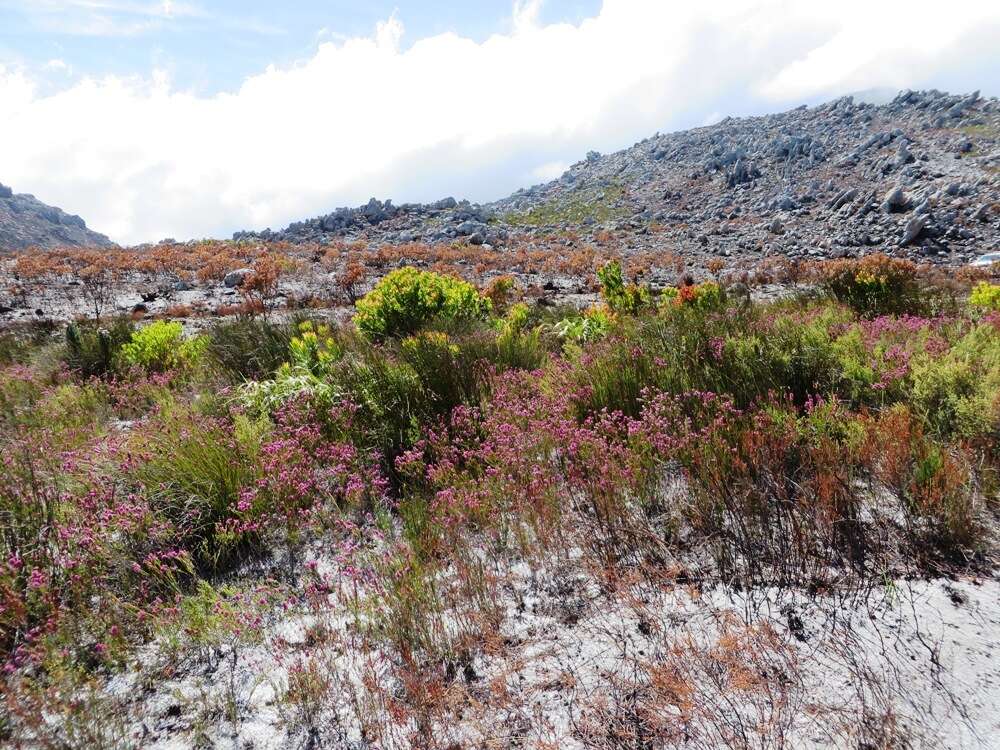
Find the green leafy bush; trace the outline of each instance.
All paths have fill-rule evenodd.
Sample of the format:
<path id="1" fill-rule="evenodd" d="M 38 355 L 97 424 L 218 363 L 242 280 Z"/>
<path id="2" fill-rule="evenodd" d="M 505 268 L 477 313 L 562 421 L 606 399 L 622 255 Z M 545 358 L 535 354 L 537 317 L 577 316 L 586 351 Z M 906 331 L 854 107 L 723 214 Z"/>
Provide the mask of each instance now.
<path id="1" fill-rule="evenodd" d="M 124 366 L 137 366 L 149 372 L 159 372 L 193 365 L 205 351 L 209 342 L 205 337 L 184 338 L 182 325 L 178 322 L 157 321 L 133 333 L 130 341 L 121 347 L 120 355 Z"/>
<path id="2" fill-rule="evenodd" d="M 405 267 L 390 272 L 365 297 L 358 301 L 354 321 L 359 331 L 370 338 L 376 339 L 412 334 L 428 322 L 436 318 L 459 320 L 485 319 L 492 312 L 492 304 L 472 285 L 459 279 L 409 267 Z"/>
<path id="3" fill-rule="evenodd" d="M 723 289 L 717 282 L 707 281 L 696 285 L 692 284 L 679 287 L 667 287 L 661 292 L 660 301 L 660 310 L 668 310 L 672 307 L 680 307 L 685 306 L 705 311 L 718 310 L 725 307 L 726 299 Z"/>
<path id="4" fill-rule="evenodd" d="M 634 315 L 650 304 L 652 298 L 648 287 L 636 284 L 625 284 L 621 264 L 617 261 L 609 261 L 596 272 L 601 285 L 601 294 L 610 309 L 616 312 Z"/>
<path id="5" fill-rule="evenodd" d="M 599 308 L 592 308 L 583 313 L 564 318 L 553 325 L 553 331 L 562 339 L 576 344 L 580 344 L 599 339 L 606 335 L 611 325 L 611 320 L 607 311 Z"/>
<path id="6" fill-rule="evenodd" d="M 315 324 L 310 321 L 302 321 L 297 328 L 297 334 L 290 339 L 287 346 L 289 359 L 277 368 L 272 379 L 258 381 L 252 380 L 245 383 L 241 391 L 244 401 L 259 413 L 269 413 L 291 400 L 305 395 L 318 400 L 320 404 L 331 405 L 342 393 L 331 380 L 332 365 L 343 355 L 343 347 L 334 337 L 331 328 L 324 324 Z"/>

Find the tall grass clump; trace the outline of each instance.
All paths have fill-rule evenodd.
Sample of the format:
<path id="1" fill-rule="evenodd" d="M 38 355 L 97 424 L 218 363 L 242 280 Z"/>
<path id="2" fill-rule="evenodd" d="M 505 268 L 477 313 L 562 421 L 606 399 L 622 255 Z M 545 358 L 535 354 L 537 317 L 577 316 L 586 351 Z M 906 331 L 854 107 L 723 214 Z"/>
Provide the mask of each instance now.
<path id="1" fill-rule="evenodd" d="M 31 322 L 26 325 L 12 325 L 4 330 L 0 330 L 0 367 L 15 364 L 24 364 L 30 361 L 32 356 L 37 350 L 50 342 L 52 335 L 58 329 L 55 321 L 45 320 Z"/>
<path id="2" fill-rule="evenodd" d="M 239 383 L 270 378 L 289 357 L 291 342 L 295 335 L 298 322 L 290 324 L 277 323 L 263 318 L 255 317 L 218 322 L 207 331 L 209 342 L 206 353 L 207 358 L 232 382 Z"/>
<path id="3" fill-rule="evenodd" d="M 259 529 L 239 523 L 241 511 L 241 493 L 260 476 L 260 432 L 251 422 L 242 419 L 228 426 L 224 421 L 200 416 L 183 408 L 168 408 L 152 427 L 136 436 L 134 449 L 141 458 L 131 471 L 131 477 L 155 510 L 166 522 L 176 546 L 190 553 L 199 569 L 209 572 L 224 569 L 231 561 L 252 550 L 259 541 Z"/>
<path id="4" fill-rule="evenodd" d="M 95 323 L 74 322 L 68 325 L 65 332 L 65 341 L 64 360 L 68 368 L 81 378 L 103 377 L 112 374 L 117 366 L 121 349 L 131 341 L 136 328 L 129 318 L 115 318 L 106 327 Z"/>

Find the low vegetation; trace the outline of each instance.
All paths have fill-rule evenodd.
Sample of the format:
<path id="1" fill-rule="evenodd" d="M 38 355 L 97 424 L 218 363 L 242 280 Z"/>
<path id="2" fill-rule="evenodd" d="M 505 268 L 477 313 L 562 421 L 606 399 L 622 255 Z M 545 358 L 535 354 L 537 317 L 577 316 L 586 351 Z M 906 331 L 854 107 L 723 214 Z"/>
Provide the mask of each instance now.
<path id="1" fill-rule="evenodd" d="M 0 365 L 0 640 L 7 703 L 0 711 L 0 736 L 5 743 L 59 747 L 120 746 L 112 695 L 99 686 L 137 666 L 140 647 L 153 641 L 170 654 L 170 671 L 189 658 L 210 662 L 249 643 L 260 649 L 276 612 L 323 606 L 335 590 L 349 590 L 351 630 L 385 653 L 398 691 L 384 707 L 355 705 L 360 716 L 400 719 L 414 745 L 431 747 L 434 724 L 453 715 L 441 683 L 495 644 L 504 613 L 493 571 L 501 563 L 581 555 L 609 591 L 624 579 L 724 582 L 738 586 L 836 592 L 870 589 L 893 577 L 988 569 L 994 548 L 1000 461 L 1000 330 L 996 286 L 977 286 L 969 299 L 925 280 L 909 264 L 878 257 L 816 267 L 818 290 L 764 304 L 717 280 L 658 289 L 627 281 L 617 261 L 600 267 L 601 303 L 585 312 L 526 304 L 511 281 L 483 291 L 459 279 L 409 267 L 391 272 L 358 301 L 352 323 L 305 318 L 282 322 L 262 316 L 217 322 L 201 335 L 184 334 L 179 322 L 71 324 L 63 337 L 17 334 Z M 304 728 L 318 722 L 337 689 L 319 662 L 283 652 L 292 668 L 282 704 Z M 640 722 L 665 711 L 666 687 L 643 695 Z M 605 704 L 576 732 L 581 741 L 597 742 Z M 334 585 L 314 560 L 318 547 L 338 572 Z M 658 748 L 682 730 L 659 723 Z M 673 660 L 705 667 L 689 651 L 673 650 Z M 235 725 L 241 709 L 235 701 L 222 712 Z M 739 637 L 758 644 L 774 637 L 757 631 Z M 697 722 L 708 722 L 708 707 L 698 705 Z M 307 643 L 333 638 L 314 629 Z"/>
<path id="2" fill-rule="evenodd" d="M 551 199 L 526 211 L 512 211 L 503 216 L 503 221 L 513 226 L 554 226 L 562 224 L 580 225 L 590 223 L 602 224 L 616 219 L 625 218 L 627 211 L 620 202 L 625 192 L 621 186 L 612 184 L 602 189 L 591 188 L 575 193 L 570 197 Z"/>

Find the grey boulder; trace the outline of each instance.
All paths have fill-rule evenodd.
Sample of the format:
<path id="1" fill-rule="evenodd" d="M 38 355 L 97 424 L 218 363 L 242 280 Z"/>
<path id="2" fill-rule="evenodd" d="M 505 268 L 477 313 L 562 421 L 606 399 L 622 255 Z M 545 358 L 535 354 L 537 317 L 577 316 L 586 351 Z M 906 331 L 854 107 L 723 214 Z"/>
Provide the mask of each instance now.
<path id="1" fill-rule="evenodd" d="M 927 226 L 927 217 L 924 215 L 919 215 L 912 218 L 906 223 L 900 243 L 901 246 L 906 246 L 911 244 L 918 239 L 921 234 Z"/>
<path id="2" fill-rule="evenodd" d="M 229 272 L 224 276 L 223 283 L 225 287 L 231 289 L 241 287 L 249 276 L 253 273 L 253 269 L 249 268 L 241 268 Z"/>

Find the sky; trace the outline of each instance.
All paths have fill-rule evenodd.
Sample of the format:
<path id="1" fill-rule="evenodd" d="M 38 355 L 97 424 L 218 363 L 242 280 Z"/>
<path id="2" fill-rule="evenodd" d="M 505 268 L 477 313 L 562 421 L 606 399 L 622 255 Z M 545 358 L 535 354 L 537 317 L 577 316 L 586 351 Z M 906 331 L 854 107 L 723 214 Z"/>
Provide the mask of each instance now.
<path id="1" fill-rule="evenodd" d="M 872 88 L 931 88 L 1000 96 L 1000 1 L 812 0 L 465 0 L 300 0 L 0 0 L 0 182 L 84 217 L 90 226 L 124 245 L 170 238 L 226 237 L 238 229 L 275 228 L 374 196 L 402 202 L 435 200 L 448 194 L 483 202 L 555 177 L 590 150 L 616 151 L 652 134 L 712 123 L 724 117 L 774 112 Z"/>

